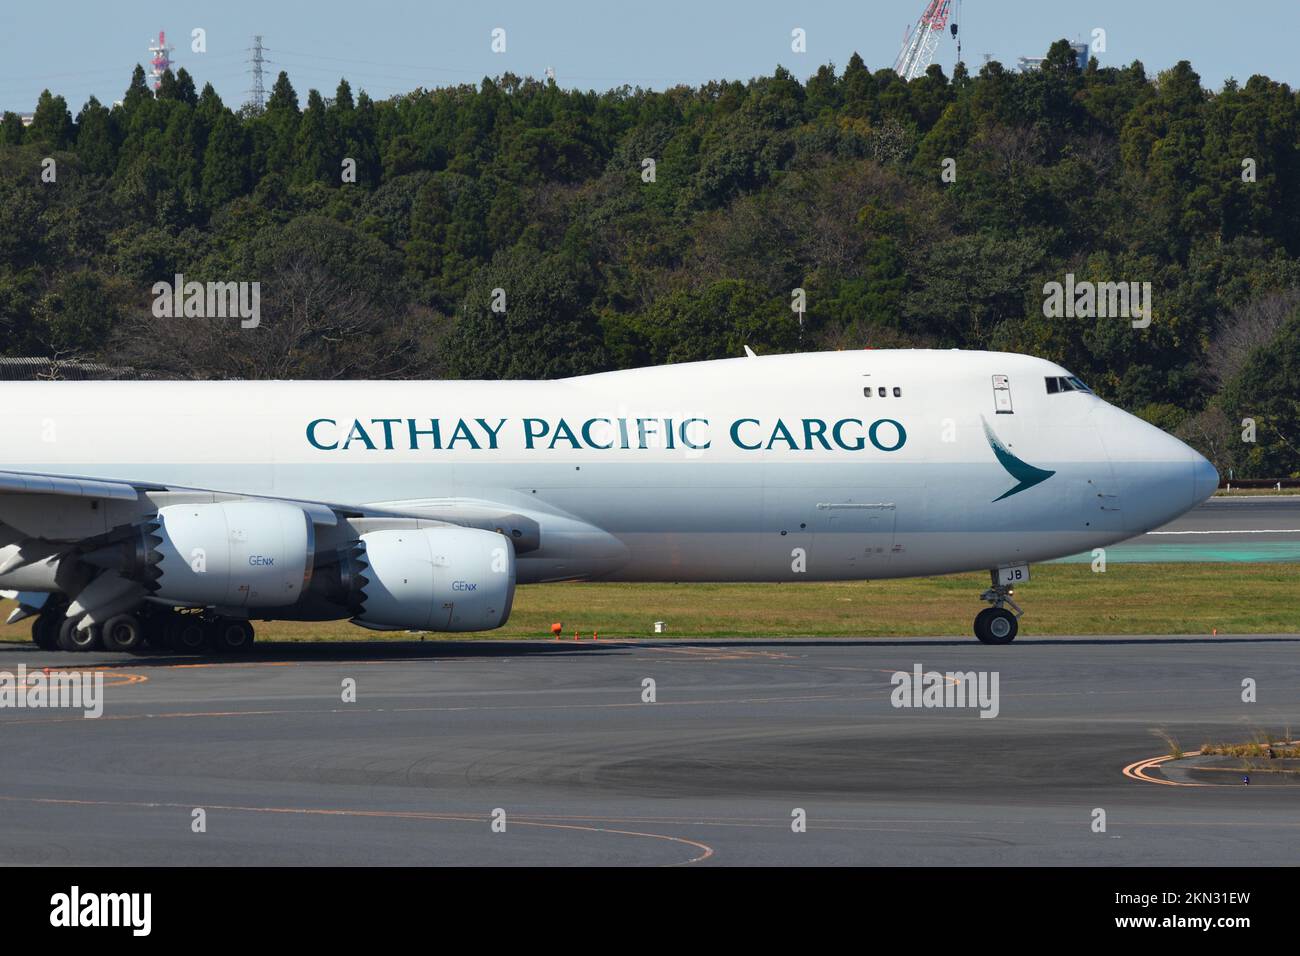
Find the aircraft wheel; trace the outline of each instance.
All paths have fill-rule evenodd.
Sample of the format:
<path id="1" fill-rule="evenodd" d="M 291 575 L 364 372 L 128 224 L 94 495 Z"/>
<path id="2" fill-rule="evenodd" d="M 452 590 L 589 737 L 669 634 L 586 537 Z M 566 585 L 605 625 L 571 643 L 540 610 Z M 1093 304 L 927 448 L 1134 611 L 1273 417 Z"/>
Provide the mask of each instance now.
<path id="1" fill-rule="evenodd" d="M 72 618 L 65 617 L 59 625 L 57 644 L 60 650 L 76 652 L 87 652 L 98 648 L 100 644 L 100 628 L 97 624 L 81 630 L 77 630 L 77 625 L 82 618 L 79 616 Z"/>
<path id="2" fill-rule="evenodd" d="M 220 618 L 212 626 L 212 648 L 219 653 L 231 654 L 248 652 L 254 640 L 254 629 L 248 621 L 234 618 Z"/>
<path id="3" fill-rule="evenodd" d="M 37 616 L 33 622 L 32 629 L 32 640 L 41 650 L 50 651 L 59 650 L 58 641 L 58 635 L 61 619 L 51 614 L 42 613 Z"/>
<path id="4" fill-rule="evenodd" d="M 974 624 L 974 634 L 982 643 L 998 645 L 1009 644 L 1014 640 L 1018 632 L 1018 621 L 1015 615 L 1004 608 L 989 607 L 983 610 L 977 615 Z"/>
<path id="5" fill-rule="evenodd" d="M 139 614 L 143 630 L 143 641 L 139 651 L 167 652 L 171 649 L 170 631 L 177 616 L 173 611 L 145 605 Z"/>
<path id="6" fill-rule="evenodd" d="M 137 652 L 144 644 L 144 628 L 139 618 L 130 612 L 111 617 L 102 627 L 102 640 L 106 650 L 118 652 Z"/>
<path id="7" fill-rule="evenodd" d="M 202 653 L 207 649 L 207 628 L 204 621 L 196 614 L 178 614 L 169 629 L 169 637 L 172 650 L 176 652 L 193 654 Z"/>

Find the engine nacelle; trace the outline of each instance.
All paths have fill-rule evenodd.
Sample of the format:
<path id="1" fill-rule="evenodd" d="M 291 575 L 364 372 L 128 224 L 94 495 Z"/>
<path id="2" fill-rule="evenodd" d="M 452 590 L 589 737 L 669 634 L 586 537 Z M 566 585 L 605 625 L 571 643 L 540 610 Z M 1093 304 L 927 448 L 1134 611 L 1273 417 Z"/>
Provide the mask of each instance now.
<path id="1" fill-rule="evenodd" d="M 487 631 L 504 625 L 509 617 L 515 588 L 515 554 L 511 542 L 500 533 L 456 526 L 405 530 L 385 530 L 362 534 L 359 576 L 360 609 L 355 616 L 358 623 L 441 632 Z"/>
<path id="2" fill-rule="evenodd" d="M 165 506 L 144 529 L 144 567 L 136 573 L 156 597 L 197 606 L 270 607 L 296 603 L 309 581 L 313 569 L 314 527 L 310 517 L 301 508 L 283 502 L 231 501 Z"/>

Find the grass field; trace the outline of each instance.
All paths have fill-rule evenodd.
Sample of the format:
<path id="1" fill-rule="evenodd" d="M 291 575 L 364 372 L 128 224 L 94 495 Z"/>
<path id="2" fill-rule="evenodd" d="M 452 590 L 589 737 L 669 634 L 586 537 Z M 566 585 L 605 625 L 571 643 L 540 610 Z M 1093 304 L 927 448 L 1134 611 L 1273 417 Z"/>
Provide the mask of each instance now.
<path id="1" fill-rule="evenodd" d="M 1281 489 L 1271 488 L 1234 488 L 1230 490 L 1220 488 L 1215 493 L 1215 497 L 1239 497 L 1262 496 L 1268 497 L 1279 496 L 1291 496 L 1300 495 L 1300 488 L 1290 487 L 1285 487 Z"/>
<path id="2" fill-rule="evenodd" d="M 519 587 L 510 621 L 503 629 L 476 635 L 450 635 L 457 638 L 551 638 L 550 624 L 561 622 L 568 640 L 576 628 L 584 638 L 653 637 L 653 622 L 666 621 L 665 637 L 686 638 L 780 636 L 827 636 L 970 635 L 972 618 L 982 606 L 977 597 L 989 582 L 986 572 L 900 581 L 788 584 L 562 584 Z M 1026 610 L 1021 632 L 1025 636 L 1059 634 L 1179 634 L 1300 632 L 1300 566 L 1285 564 L 1201 564 L 1111 565 L 1106 573 L 1095 573 L 1086 565 L 1035 565 L 1031 582 L 1017 590 L 1016 598 Z M 411 639 L 407 632 L 371 632 L 342 621 L 325 623 L 259 622 L 257 639 L 286 641 Z M 0 640 L 28 641 L 29 623 L 0 628 Z"/>

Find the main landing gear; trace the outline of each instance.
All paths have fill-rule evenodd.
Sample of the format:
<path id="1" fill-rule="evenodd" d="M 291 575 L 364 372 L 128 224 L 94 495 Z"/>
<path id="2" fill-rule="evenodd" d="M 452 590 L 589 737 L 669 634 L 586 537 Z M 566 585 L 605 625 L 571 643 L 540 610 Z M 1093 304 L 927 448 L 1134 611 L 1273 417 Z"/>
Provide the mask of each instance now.
<path id="1" fill-rule="evenodd" d="M 56 651 L 83 652 L 93 650 L 99 646 L 102 629 L 96 625 L 78 630 L 77 625 L 81 620 L 80 616 L 70 618 L 66 616 L 69 601 L 60 595 L 49 598 L 32 623 L 32 640 L 41 650 Z"/>
<path id="2" fill-rule="evenodd" d="M 982 643 L 999 645 L 1010 644 L 1018 634 L 1018 619 L 1024 612 L 1012 599 L 1013 589 L 1008 580 L 1028 580 L 1028 570 L 1013 569 L 991 570 L 992 585 L 980 595 L 982 600 L 989 602 L 992 606 L 979 612 L 974 621 L 974 634 Z"/>
<path id="3" fill-rule="evenodd" d="M 78 629 L 79 617 L 67 618 L 67 598 L 52 598 L 33 621 L 32 640 L 41 650 L 83 652 L 99 649 L 138 654 L 148 650 L 186 654 L 213 653 L 227 655 L 246 653 L 254 642 L 254 628 L 247 620 L 218 616 L 200 612 L 181 613 L 167 608 L 145 604 L 135 611 L 116 615 L 102 624 Z"/>
<path id="4" fill-rule="evenodd" d="M 184 613 L 170 611 L 158 616 L 163 619 L 158 623 L 158 644 L 177 653 L 190 654 L 214 653 L 221 655 L 231 655 L 247 653 L 252 647 L 254 640 L 254 629 L 251 623 L 245 619 L 226 617 L 197 612 Z"/>

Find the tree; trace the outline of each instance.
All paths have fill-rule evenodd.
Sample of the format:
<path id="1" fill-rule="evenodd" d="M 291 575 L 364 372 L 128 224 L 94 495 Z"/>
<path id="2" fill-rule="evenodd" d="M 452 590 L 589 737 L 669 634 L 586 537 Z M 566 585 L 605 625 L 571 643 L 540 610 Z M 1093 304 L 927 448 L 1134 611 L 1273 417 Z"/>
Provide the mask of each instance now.
<path id="1" fill-rule="evenodd" d="M 209 127 L 213 127 L 219 116 L 226 112 L 225 106 L 210 82 L 205 84 L 196 104 L 198 114 Z"/>
<path id="2" fill-rule="evenodd" d="M 35 113 L 31 124 L 27 131 L 26 140 L 50 150 L 65 150 L 73 144 L 75 135 L 74 125 L 65 100 L 62 96 L 53 96 L 47 88 L 40 95 Z"/>
<path id="3" fill-rule="evenodd" d="M 0 122 L 0 145 L 11 146 L 21 145 L 24 139 L 25 129 L 19 115 L 11 111 L 5 111 Z"/>
<path id="4" fill-rule="evenodd" d="M 278 75 L 266 104 L 267 112 L 283 111 L 297 114 L 299 110 L 299 104 L 297 95 L 285 71 L 281 71 Z"/>
<path id="5" fill-rule="evenodd" d="M 1142 64 L 1080 69 L 1070 44 L 1056 42 L 1041 70 L 1020 74 L 989 61 L 974 76 L 960 67 L 949 82 L 937 65 L 912 83 L 852 56 L 840 74 L 828 63 L 803 83 L 782 67 L 765 76 L 656 90 L 578 90 L 514 75 L 374 100 L 341 78 L 331 101 L 311 90 L 302 109 L 287 73 L 277 76 L 266 110 L 227 110 L 210 84 L 197 94 L 185 69 L 165 78 L 156 99 L 137 65 L 120 107 L 87 101 L 74 122 L 51 90 L 30 130 L 12 112 L 0 119 L 0 324 L 9 353 L 92 348 L 101 332 L 114 339 L 107 356 L 193 375 L 383 374 L 556 375 L 661 361 L 827 346 L 990 346 L 1052 357 L 1085 378 L 1103 395 L 1156 423 L 1202 434 L 1234 468 L 1289 469 L 1290 298 L 1300 286 L 1300 101 L 1290 87 L 1259 75 L 1209 92 L 1185 61 L 1150 78 Z M 191 278 L 264 282 L 264 330 L 257 335 L 135 322 L 142 287 L 181 271 Z M 1138 330 L 1122 317 L 1044 317 L 1042 286 L 1071 274 L 1084 282 L 1151 282 L 1153 324 Z M 1258 413 L 1259 447 L 1225 451 L 1227 426 Z M 132 340 L 94 325 L 94 309 L 129 317 Z M 32 175 L 40 159 L 59 151 L 59 189 Z M 807 293 L 802 331 L 789 306 L 794 288 Z M 356 183 L 340 183 L 342 158 L 356 160 Z M 496 288 L 505 292 L 505 313 L 492 310 Z"/>
<path id="6" fill-rule="evenodd" d="M 350 84 L 344 79 L 340 79 L 336 91 L 334 104 L 335 108 L 341 111 L 350 111 L 354 109 L 354 103 Z"/>
<path id="7" fill-rule="evenodd" d="M 1234 382 L 1226 387 L 1220 402 L 1233 423 L 1249 418 L 1256 422 L 1256 443 L 1244 454 L 1241 477 L 1300 477 L 1300 335 L 1300 314 L 1293 314 L 1269 345 L 1255 349 Z"/>
<path id="8" fill-rule="evenodd" d="M 309 92 L 307 109 L 303 112 L 297 133 L 295 148 L 295 181 L 299 183 L 321 182 L 334 183 L 339 182 L 339 162 L 323 100 L 318 91 L 313 89 Z"/>
<path id="9" fill-rule="evenodd" d="M 156 98 L 160 100 L 179 100 L 178 87 L 175 75 L 169 68 L 163 72 L 159 80 Z"/>
<path id="10" fill-rule="evenodd" d="M 99 276 L 84 271 L 72 274 L 61 280 L 56 290 L 46 296 L 39 309 L 43 329 L 40 334 L 50 349 L 57 353 L 87 353 L 99 348 L 118 319 L 117 307 L 107 293 Z"/>
<path id="11" fill-rule="evenodd" d="M 185 68 L 181 67 L 177 72 L 176 77 L 175 98 L 179 101 L 192 106 L 197 105 L 198 99 L 196 88 L 193 78 Z"/>
<path id="12" fill-rule="evenodd" d="M 295 167 L 296 142 L 300 115 L 297 96 L 285 72 L 281 71 L 274 85 L 264 113 L 251 123 L 253 178 L 259 180 L 269 173 L 291 175 Z"/>
<path id="13" fill-rule="evenodd" d="M 219 116 L 209 136 L 204 156 L 201 188 L 204 200 L 209 207 L 216 208 L 245 193 L 248 187 L 248 170 L 246 152 L 246 139 L 242 126 L 227 110 Z"/>
<path id="14" fill-rule="evenodd" d="M 102 106 L 96 98 L 91 96 L 77 117 L 77 134 L 76 151 L 80 160 L 87 170 L 105 176 L 111 175 L 116 165 L 116 144 L 109 110 Z"/>
<path id="15" fill-rule="evenodd" d="M 447 344 L 446 360 L 452 375 L 463 378 L 555 378 L 595 372 L 604 367 L 606 359 L 598 324 L 581 296 L 579 285 L 561 259 L 555 256 L 541 257 L 522 252 L 501 254 L 476 274 L 463 303 L 454 331 Z M 494 311 L 493 304 L 504 304 L 505 311 Z"/>
<path id="16" fill-rule="evenodd" d="M 419 312 L 408 308 L 397 292 L 400 262 L 383 244 L 330 219 L 306 216 L 260 230 L 227 259 L 214 259 L 186 273 L 188 280 L 260 281 L 260 321 L 256 328 L 242 328 L 240 318 L 155 318 L 148 309 L 135 313 L 112 340 L 110 357 L 117 363 L 150 368 L 184 378 L 372 378 L 421 376 L 432 367 L 431 330 Z"/>
<path id="17" fill-rule="evenodd" d="M 152 101 L 153 96 L 146 83 L 146 75 L 141 65 L 137 64 L 134 69 L 130 83 L 123 97 L 123 108 L 129 113 L 141 107 L 145 102 Z"/>
<path id="18" fill-rule="evenodd" d="M 745 346 L 766 352 L 791 350 L 798 342 L 798 321 L 786 303 L 768 296 L 761 290 L 742 280 L 722 280 L 697 293 L 679 290 L 657 300 L 646 313 L 629 321 L 621 337 L 622 357 L 627 364 L 656 364 L 714 359 L 740 354 Z"/>
<path id="19" fill-rule="evenodd" d="M 1041 66 L 1041 74 L 1049 79 L 1067 84 L 1081 75 L 1077 54 L 1067 39 L 1062 38 L 1052 43 Z"/>

